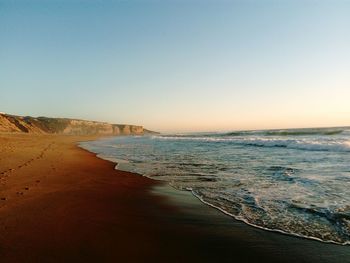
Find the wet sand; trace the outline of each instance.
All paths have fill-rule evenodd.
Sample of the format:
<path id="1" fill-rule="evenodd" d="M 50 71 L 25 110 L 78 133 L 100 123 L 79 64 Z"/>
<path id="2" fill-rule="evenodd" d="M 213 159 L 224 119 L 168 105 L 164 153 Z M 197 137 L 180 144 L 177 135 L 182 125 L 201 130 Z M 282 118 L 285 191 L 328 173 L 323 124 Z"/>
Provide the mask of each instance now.
<path id="1" fill-rule="evenodd" d="M 350 247 L 323 243 L 260 230 L 249 226 L 203 204 L 189 193 L 175 190 L 161 183 L 135 174 L 114 170 L 114 164 L 96 157 L 91 153 L 77 147 L 77 142 L 92 139 L 87 137 L 61 136 L 49 135 L 1 134 L 0 142 L 0 262 L 350 262 Z"/>

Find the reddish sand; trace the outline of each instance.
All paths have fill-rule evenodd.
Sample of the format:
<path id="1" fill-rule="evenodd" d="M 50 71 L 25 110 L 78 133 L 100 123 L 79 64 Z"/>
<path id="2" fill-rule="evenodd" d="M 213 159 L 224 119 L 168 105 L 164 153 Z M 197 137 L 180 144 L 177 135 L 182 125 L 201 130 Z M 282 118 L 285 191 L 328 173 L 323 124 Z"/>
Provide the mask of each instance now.
<path id="1" fill-rule="evenodd" d="M 159 222 L 157 217 L 149 219 L 161 207 L 153 205 L 160 199 L 147 192 L 156 183 L 149 179 L 131 174 L 114 170 L 114 164 L 97 158 L 92 154 L 80 149 L 75 146 L 74 142 L 82 138 L 63 136 L 10 135 L 12 136 L 1 136 L 1 173 L 6 172 L 2 175 L 1 184 L 1 237 L 0 241 L 1 251 L 1 261 L 12 259 L 22 262 L 27 261 L 64 261 L 73 259 L 96 261 L 115 258 L 126 258 L 131 259 L 156 256 L 161 250 L 162 244 L 156 247 L 152 245 L 159 234 Z"/>
<path id="2" fill-rule="evenodd" d="M 290 262 L 307 260 L 324 259 L 322 255 L 339 247 L 312 241 L 305 241 L 251 228 L 203 205 L 190 196 L 181 201 L 174 201 L 176 197 L 153 193 L 153 189 L 160 183 L 138 175 L 114 170 L 114 164 L 100 159 L 76 146 L 76 141 L 91 139 L 82 137 L 43 135 L 0 135 L 0 262 L 235 262 Z M 305 250 L 308 255 L 304 256 L 300 248 Z M 315 244 L 321 248 L 313 251 Z M 349 250 L 341 250 L 344 254 Z M 338 262 L 332 260 L 323 262 Z M 325 252 L 319 253 L 320 249 Z"/>

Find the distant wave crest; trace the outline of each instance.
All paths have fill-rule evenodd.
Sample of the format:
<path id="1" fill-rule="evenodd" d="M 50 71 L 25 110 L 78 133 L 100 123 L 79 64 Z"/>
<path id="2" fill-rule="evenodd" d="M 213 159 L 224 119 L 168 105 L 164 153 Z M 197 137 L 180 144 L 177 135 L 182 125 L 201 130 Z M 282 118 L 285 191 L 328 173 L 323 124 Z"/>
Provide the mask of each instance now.
<path id="1" fill-rule="evenodd" d="M 215 142 L 230 143 L 239 145 L 243 145 L 259 147 L 280 147 L 292 149 L 297 149 L 311 151 L 325 151 L 346 152 L 350 152 L 350 141 L 344 140 L 319 140 L 297 139 L 289 139 L 269 138 L 260 136 L 260 137 L 257 136 L 245 138 L 243 137 L 234 138 L 214 137 L 199 137 L 177 136 L 154 136 L 154 138 L 164 140 L 182 140 L 210 142 Z"/>
<path id="2" fill-rule="evenodd" d="M 223 134 L 225 136 L 238 136 L 253 135 L 274 136 L 297 136 L 318 135 L 325 135 L 323 136 L 331 135 L 335 135 L 340 134 L 344 132 L 344 129 L 340 129 L 336 128 L 338 129 L 307 129 L 279 130 L 257 131 L 251 131 L 235 132 L 231 132 Z"/>

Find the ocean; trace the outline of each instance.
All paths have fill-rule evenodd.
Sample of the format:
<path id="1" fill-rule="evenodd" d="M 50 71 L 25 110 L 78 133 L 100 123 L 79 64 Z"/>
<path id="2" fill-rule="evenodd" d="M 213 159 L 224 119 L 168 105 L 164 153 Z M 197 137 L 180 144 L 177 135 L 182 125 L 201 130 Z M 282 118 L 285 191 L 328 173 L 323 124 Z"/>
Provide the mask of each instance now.
<path id="1" fill-rule="evenodd" d="M 133 172 L 158 180 L 165 181 L 176 189 L 190 191 L 203 202 L 235 218 L 255 227 L 321 241 L 342 244 L 350 244 L 350 127 L 333 128 L 245 131 L 218 133 L 175 134 L 167 134 L 146 136 L 115 137 L 80 143 L 82 147 L 96 153 L 100 157 L 117 163 L 117 169 Z"/>

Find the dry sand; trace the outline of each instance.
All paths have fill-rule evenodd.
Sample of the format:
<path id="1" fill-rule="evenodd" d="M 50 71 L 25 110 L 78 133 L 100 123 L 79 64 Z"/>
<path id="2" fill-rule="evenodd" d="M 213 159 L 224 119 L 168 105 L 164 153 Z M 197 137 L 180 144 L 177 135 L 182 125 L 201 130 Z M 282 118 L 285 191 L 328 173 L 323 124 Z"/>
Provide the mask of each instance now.
<path id="1" fill-rule="evenodd" d="M 93 138 L 67 136 L 10 134 L 1 134 L 0 142 L 0 262 L 350 262 L 350 248 L 346 246 L 331 245 L 269 232 L 250 227 L 227 216 L 203 204 L 186 192 L 176 191 L 155 181 L 138 175 L 114 170 L 114 164 L 97 158 L 92 154 L 75 146 L 78 141 L 87 140 Z"/>

